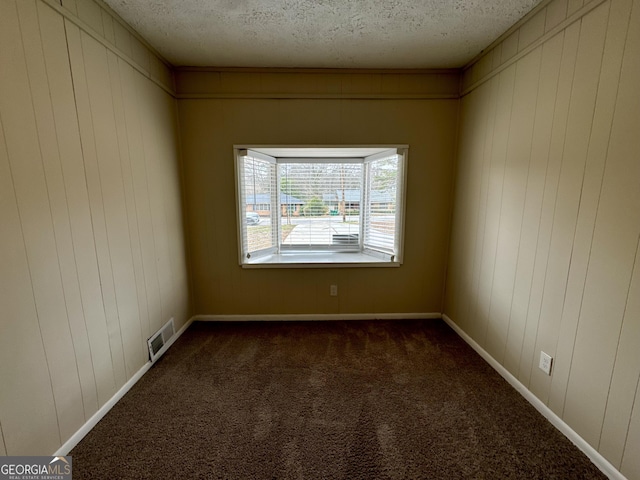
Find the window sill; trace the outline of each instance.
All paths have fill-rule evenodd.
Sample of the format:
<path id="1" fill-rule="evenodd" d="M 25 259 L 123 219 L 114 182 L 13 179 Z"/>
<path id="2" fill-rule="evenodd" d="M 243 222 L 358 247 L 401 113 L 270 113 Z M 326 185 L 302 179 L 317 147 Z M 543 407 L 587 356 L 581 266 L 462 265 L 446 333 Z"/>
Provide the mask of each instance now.
<path id="1" fill-rule="evenodd" d="M 274 254 L 266 255 L 250 259 L 241 265 L 244 268 L 343 268 L 376 267 L 398 267 L 402 264 L 396 261 L 393 262 L 385 259 L 364 253 L 326 252 L 316 252 L 312 253 L 296 253 Z"/>

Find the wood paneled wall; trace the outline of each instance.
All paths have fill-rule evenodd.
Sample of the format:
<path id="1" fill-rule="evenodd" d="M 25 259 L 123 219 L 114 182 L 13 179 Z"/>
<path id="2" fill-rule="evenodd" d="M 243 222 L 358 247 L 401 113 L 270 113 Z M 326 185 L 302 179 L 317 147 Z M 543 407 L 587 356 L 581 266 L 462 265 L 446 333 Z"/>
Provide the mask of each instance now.
<path id="1" fill-rule="evenodd" d="M 134 37 L 102 7 L 90 1 L 56 3 L 43 0 L 0 0 L 0 267 L 0 366 L 0 455 L 51 455 L 73 434 L 145 364 L 148 358 L 145 340 L 172 316 L 178 329 L 189 318 L 188 293 L 183 233 L 175 100 L 163 84 L 159 59 L 151 61 L 149 55 L 129 56 L 103 38 L 109 37 L 107 25 L 116 30 L 112 40 Z M 96 23 L 92 28 L 86 26 L 92 17 Z"/>
<path id="2" fill-rule="evenodd" d="M 453 228 L 444 312 L 628 478 L 640 479 L 640 277 L 639 239 L 640 235 L 640 95 L 640 1 L 634 0 L 553 1 L 545 5 L 464 72 Z M 537 368 L 541 349 L 555 358 L 551 377 Z"/>
<path id="3" fill-rule="evenodd" d="M 459 71 L 454 69 L 432 70 L 301 69 L 251 68 L 212 68 L 180 67 L 175 70 L 176 91 L 179 99 L 204 99 L 208 98 L 233 99 L 242 98 L 265 99 L 341 99 L 457 99 L 459 95 Z"/>
<path id="4" fill-rule="evenodd" d="M 42 0 L 62 13 L 85 32 L 101 43 L 106 47 L 115 51 L 119 57 L 131 65 L 140 73 L 155 82 L 169 93 L 173 93 L 174 87 L 172 67 L 127 24 L 121 19 L 101 0 Z M 61 4 L 61 9 L 57 9 L 57 4 Z"/>
<path id="5" fill-rule="evenodd" d="M 324 72 L 214 71 L 177 72 L 181 136 L 183 145 L 188 224 L 187 236 L 190 246 L 194 309 L 201 314 L 257 314 L 418 313 L 440 312 L 448 241 L 458 101 L 457 96 L 459 77 L 452 73 L 392 73 Z M 243 269 L 238 265 L 233 144 L 316 145 L 409 144 L 404 263 L 400 268 L 276 269 Z M 330 284 L 338 284 L 339 296 L 329 296 Z"/>
<path id="6" fill-rule="evenodd" d="M 540 7 L 466 69 L 463 76 L 453 224 L 444 311 L 534 393 L 628 477 L 640 478 L 640 328 L 640 161 L 640 96 L 640 0 L 553 0 Z M 0 306 L 0 365 L 12 365 L 0 371 L 0 454 L 50 454 L 58 448 L 146 362 L 146 338 L 172 316 L 179 328 L 190 315 L 182 219 L 176 109 L 170 68 L 102 3 L 91 0 L 0 0 Z M 198 313 L 323 313 L 437 311 L 440 305 L 450 203 L 447 197 L 455 148 L 457 73 L 252 73 L 203 71 L 181 71 L 178 80 L 190 224 L 195 303 Z M 232 144 L 237 143 L 375 143 L 410 143 L 406 263 L 401 269 L 243 271 L 236 263 Z M 553 374 L 549 378 L 536 368 L 540 349 L 554 356 Z M 328 284 L 339 283 L 340 297 L 328 297 Z"/>

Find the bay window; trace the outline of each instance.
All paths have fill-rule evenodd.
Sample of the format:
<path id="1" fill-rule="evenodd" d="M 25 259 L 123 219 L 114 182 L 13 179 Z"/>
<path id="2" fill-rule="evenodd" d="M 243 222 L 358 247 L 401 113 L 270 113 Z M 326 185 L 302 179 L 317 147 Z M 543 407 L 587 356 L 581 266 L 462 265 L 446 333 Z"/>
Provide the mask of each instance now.
<path id="1" fill-rule="evenodd" d="M 236 146 L 237 205 L 240 264 L 244 267 L 258 267 L 399 266 L 402 262 L 404 207 L 404 189 L 406 170 L 407 146 L 363 147 L 250 147 Z"/>

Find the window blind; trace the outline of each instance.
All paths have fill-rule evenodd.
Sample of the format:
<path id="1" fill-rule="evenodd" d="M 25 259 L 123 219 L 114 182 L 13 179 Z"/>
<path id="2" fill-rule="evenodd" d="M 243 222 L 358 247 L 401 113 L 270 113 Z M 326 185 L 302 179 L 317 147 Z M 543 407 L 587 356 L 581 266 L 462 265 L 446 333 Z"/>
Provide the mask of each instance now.
<path id="1" fill-rule="evenodd" d="M 276 204 L 276 169 L 275 160 L 263 157 L 261 158 L 249 151 L 240 157 L 240 177 L 239 181 L 241 194 L 239 215 L 242 228 L 243 256 L 249 259 L 252 254 L 263 251 L 273 251 L 277 248 L 276 221 L 271 205 Z"/>
<path id="2" fill-rule="evenodd" d="M 341 163 L 315 160 L 295 163 L 286 162 L 279 163 L 278 168 L 280 192 L 281 226 L 281 251 L 300 249 L 313 250 L 356 250 L 360 248 L 361 228 L 360 213 L 362 201 L 363 164 L 350 162 Z"/>
<path id="3" fill-rule="evenodd" d="M 366 162 L 365 190 L 365 200 L 366 210 L 364 214 L 364 247 L 392 255 L 396 254 L 397 223 L 397 200 L 399 193 L 399 155 L 394 155 L 372 160 Z"/>
<path id="4" fill-rule="evenodd" d="M 298 155 L 275 158 L 264 152 L 237 148 L 236 166 L 238 189 L 238 223 L 241 265 L 274 263 L 293 264 L 298 257 L 301 263 L 341 263 L 348 257 L 347 263 L 352 263 L 354 258 L 362 258 L 363 262 L 355 263 L 385 262 L 402 263 L 402 227 L 404 215 L 404 150 L 400 151 L 396 148 L 386 149 L 365 157 L 351 156 L 321 156 L 323 148 L 311 148 L 308 156 L 298 156 L 304 149 L 290 149 Z M 361 257 L 341 256 L 339 252 L 361 255 Z"/>

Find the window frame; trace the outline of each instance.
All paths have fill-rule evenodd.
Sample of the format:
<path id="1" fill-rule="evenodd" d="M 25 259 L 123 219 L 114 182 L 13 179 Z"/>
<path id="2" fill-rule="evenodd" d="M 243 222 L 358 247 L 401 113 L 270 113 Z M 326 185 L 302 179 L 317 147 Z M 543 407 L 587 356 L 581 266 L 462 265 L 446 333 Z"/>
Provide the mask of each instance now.
<path id="1" fill-rule="evenodd" d="M 408 145 L 396 144 L 392 145 L 330 145 L 314 146 L 233 145 L 235 168 L 238 254 L 239 264 L 242 268 L 329 268 L 352 267 L 399 267 L 403 263 L 406 204 Z M 358 163 L 363 165 L 360 186 L 359 224 L 358 243 L 356 248 L 332 247 L 310 248 L 310 246 L 286 246 L 283 250 L 281 243 L 281 194 L 281 174 L 278 165 L 289 163 L 333 163 Z M 371 210 L 366 198 L 368 191 L 367 185 L 369 170 L 366 164 L 398 154 L 398 179 L 395 202 L 396 210 L 393 254 L 369 248 L 365 244 L 365 224 L 368 213 L 364 214 L 364 209 Z M 248 253 L 245 215 L 243 175 L 240 170 L 245 155 L 274 165 L 275 175 L 275 186 L 270 193 L 271 197 L 270 219 L 275 246 Z M 299 155 L 272 156 L 260 150 L 271 152 L 276 151 L 295 152 Z M 331 155 L 302 155 L 301 151 L 319 152 L 332 151 Z M 350 152 L 365 152 L 376 151 L 370 154 L 354 155 Z M 346 153 L 336 155 L 336 150 Z"/>

